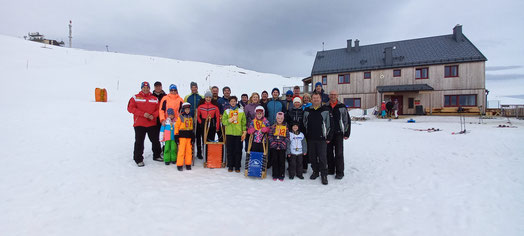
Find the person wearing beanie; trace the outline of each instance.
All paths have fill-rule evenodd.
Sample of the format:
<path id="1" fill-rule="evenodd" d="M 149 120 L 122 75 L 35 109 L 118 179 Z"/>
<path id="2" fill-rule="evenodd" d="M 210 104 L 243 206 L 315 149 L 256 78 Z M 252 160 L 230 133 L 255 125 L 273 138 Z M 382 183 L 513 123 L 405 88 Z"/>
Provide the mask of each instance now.
<path id="1" fill-rule="evenodd" d="M 289 89 L 286 93 L 286 100 L 283 102 L 284 104 L 283 112 L 286 113 L 293 107 L 293 92 L 290 90 Z"/>
<path id="2" fill-rule="evenodd" d="M 156 119 L 159 113 L 158 107 L 159 107 L 158 99 L 150 93 L 150 87 L 148 82 L 141 82 L 141 91 L 137 94 L 130 98 L 127 109 L 129 113 L 133 114 L 133 118 L 134 122 L 133 125 L 135 133 L 135 139 L 133 155 L 134 160 L 138 167 L 144 167 L 144 161 L 143 155 L 144 147 L 144 142 L 146 133 L 152 143 L 153 160 L 158 161 L 162 161 L 160 143 L 158 139 L 159 135 L 159 130 L 157 127 Z"/>
<path id="3" fill-rule="evenodd" d="M 321 101 L 323 105 L 327 104 L 329 101 L 329 96 L 326 94 L 325 93 L 323 87 L 322 89 L 322 84 L 321 82 L 317 82 L 315 85 L 315 88 L 314 93 L 317 93 L 321 95 Z"/>
<path id="4" fill-rule="evenodd" d="M 197 117 L 197 113 L 196 115 L 197 108 L 200 102 L 203 98 L 202 97 L 198 92 L 198 86 L 196 82 L 191 82 L 190 84 L 191 94 L 186 96 L 184 99 L 184 102 L 190 103 L 190 114 L 193 118 L 194 123 L 194 127 L 196 127 L 197 128 L 193 130 L 197 133 L 195 133 L 195 141 L 197 149 L 197 158 L 199 159 L 203 159 L 202 152 L 202 138 L 201 134 L 203 134 L 203 132 L 198 132 Z"/>
<path id="5" fill-rule="evenodd" d="M 274 88 L 272 91 L 272 99 L 268 102 L 266 112 L 266 116 L 272 126 L 275 122 L 276 115 L 278 112 L 282 112 L 284 110 L 284 106 L 279 96 L 280 96 L 280 92 L 278 88 Z"/>
<path id="6" fill-rule="evenodd" d="M 219 109 L 215 101 L 212 99 L 213 97 L 212 93 L 208 90 L 205 94 L 205 98 L 201 100 L 200 104 L 197 109 L 197 135 L 201 135 L 202 139 L 206 138 L 209 141 L 214 141 L 217 130 L 220 130 L 220 114 Z M 209 128 L 207 137 L 204 137 L 204 130 L 206 121 L 208 118 L 210 119 L 208 125 Z M 205 142 L 205 140 L 202 141 Z"/>
<path id="7" fill-rule="evenodd" d="M 193 128 L 194 127 L 193 116 L 191 116 L 190 111 L 191 104 L 186 102 L 182 104 L 182 109 L 180 115 L 179 115 L 175 124 L 175 140 L 178 146 L 177 160 L 176 162 L 178 171 L 182 171 L 185 163 L 186 170 L 191 170 L 192 158 L 192 146 L 195 138 Z"/>
<path id="8" fill-rule="evenodd" d="M 289 142 L 289 131 L 284 120 L 284 112 L 278 112 L 275 117 L 275 124 L 271 126 L 269 133 L 269 141 L 270 153 L 273 164 L 272 165 L 272 175 L 274 182 L 278 179 L 283 182 L 285 174 L 285 165 L 287 145 Z"/>
<path id="9" fill-rule="evenodd" d="M 235 170 L 238 174 L 240 171 L 242 156 L 242 143 L 245 139 L 247 133 L 246 122 L 246 118 L 243 109 L 239 108 L 237 104 L 238 98 L 235 96 L 231 96 L 229 100 L 230 104 L 230 108 L 226 109 L 223 114 L 221 120 L 225 128 L 226 139 L 227 151 L 227 159 L 228 171 L 231 172 Z"/>
<path id="10" fill-rule="evenodd" d="M 183 103 L 183 99 L 179 96 L 177 88 L 177 86 L 173 84 L 169 85 L 170 90 L 168 94 L 161 99 L 159 109 L 159 115 L 161 123 L 164 123 L 167 117 L 167 111 L 170 107 L 174 110 L 175 116 L 175 120 L 178 116 L 180 111 L 180 109 Z"/>
<path id="11" fill-rule="evenodd" d="M 264 152 L 263 148 L 264 136 L 269 132 L 270 126 L 269 122 L 264 116 L 265 110 L 260 104 L 255 109 L 255 118 L 250 121 L 248 129 L 248 134 L 253 136 L 252 143 L 250 151 L 259 152 Z M 246 151 L 247 153 L 247 148 Z"/>
<path id="12" fill-rule="evenodd" d="M 299 130 L 300 132 L 304 132 L 303 119 L 304 110 L 303 110 L 301 98 L 297 97 L 293 99 L 293 103 L 292 107 L 285 115 L 285 119 L 288 124 L 288 128 L 290 131 L 292 127 L 290 125 L 294 123 L 299 124 Z"/>
<path id="13" fill-rule="evenodd" d="M 164 143 L 164 162 L 166 166 L 172 163 L 176 164 L 178 150 L 177 149 L 177 145 L 175 141 L 175 113 L 172 107 L 167 110 L 168 116 L 161 127 L 160 132 L 159 141 Z"/>

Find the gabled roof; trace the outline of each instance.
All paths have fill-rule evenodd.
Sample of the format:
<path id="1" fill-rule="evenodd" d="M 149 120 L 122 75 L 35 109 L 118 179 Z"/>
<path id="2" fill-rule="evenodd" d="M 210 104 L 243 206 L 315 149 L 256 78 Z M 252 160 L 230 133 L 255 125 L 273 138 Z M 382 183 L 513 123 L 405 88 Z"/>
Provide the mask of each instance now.
<path id="1" fill-rule="evenodd" d="M 393 68 L 452 63 L 463 62 L 486 61 L 487 59 L 464 35 L 458 42 L 454 39 L 453 34 L 431 37 L 384 43 L 360 46 L 358 51 L 351 49 L 349 53 L 345 48 L 317 52 L 311 75 L 313 75 L 358 71 Z M 384 52 L 386 47 L 395 47 L 392 52 L 393 62 L 391 65 L 386 65 L 384 58 L 385 56 Z"/>

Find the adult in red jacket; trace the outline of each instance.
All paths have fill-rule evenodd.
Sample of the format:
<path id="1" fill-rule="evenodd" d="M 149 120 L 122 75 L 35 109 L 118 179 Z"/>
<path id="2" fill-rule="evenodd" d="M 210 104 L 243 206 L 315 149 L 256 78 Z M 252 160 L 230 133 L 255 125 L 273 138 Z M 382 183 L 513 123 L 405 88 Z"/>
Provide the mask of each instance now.
<path id="1" fill-rule="evenodd" d="M 206 138 L 208 140 L 214 140 L 216 131 L 220 129 L 220 116 L 219 109 L 215 101 L 212 100 L 212 93 L 208 91 L 205 94 L 205 99 L 201 100 L 199 105 L 197 115 L 198 113 L 197 119 L 198 123 L 197 128 L 197 132 L 201 133 L 202 137 Z M 211 121 L 209 127 L 208 136 L 204 137 L 204 128 L 207 117 L 210 117 Z"/>
<path id="2" fill-rule="evenodd" d="M 130 98 L 128 105 L 128 112 L 133 114 L 134 123 L 133 125 L 135 132 L 134 155 L 134 160 L 139 167 L 144 166 L 143 157 L 145 135 L 147 134 L 149 139 L 152 143 L 153 160 L 158 161 L 163 161 L 160 156 L 161 150 L 159 139 L 159 131 L 156 127 L 157 121 L 159 104 L 158 100 L 150 91 L 150 87 L 148 82 L 142 82 L 141 87 L 141 92 Z"/>

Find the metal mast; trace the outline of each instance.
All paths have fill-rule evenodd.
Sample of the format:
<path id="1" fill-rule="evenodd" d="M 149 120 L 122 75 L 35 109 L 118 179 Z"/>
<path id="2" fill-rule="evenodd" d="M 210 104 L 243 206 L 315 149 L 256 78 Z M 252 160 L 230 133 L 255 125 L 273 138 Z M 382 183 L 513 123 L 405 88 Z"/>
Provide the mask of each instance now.
<path id="1" fill-rule="evenodd" d="M 72 22 L 70 19 L 69 28 L 69 48 L 73 47 L 72 46 Z"/>

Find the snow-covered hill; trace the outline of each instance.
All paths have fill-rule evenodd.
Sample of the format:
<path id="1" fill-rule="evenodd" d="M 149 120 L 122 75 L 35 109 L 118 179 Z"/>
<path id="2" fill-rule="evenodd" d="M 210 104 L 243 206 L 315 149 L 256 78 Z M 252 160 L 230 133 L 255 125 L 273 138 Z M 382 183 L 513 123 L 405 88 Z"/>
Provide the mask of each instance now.
<path id="1" fill-rule="evenodd" d="M 146 140 L 145 168 L 137 168 L 132 159 L 133 142 L 132 115 L 126 111 L 128 99 L 139 90 L 140 81 L 176 83 L 182 95 L 188 94 L 190 81 L 197 81 L 202 89 L 210 85 L 231 86 L 234 95 L 298 84 L 298 80 L 231 67 L 150 57 L 52 47 L 0 35 L 0 81 L 3 96 L 0 100 L 0 235 L 332 235 L 524 235 L 524 207 L 524 121 L 510 120 L 517 128 L 495 128 L 500 124 L 507 124 L 505 119 L 486 120 L 480 125 L 477 117 L 467 117 L 468 135 L 450 135 L 460 129 L 459 117 L 415 117 L 417 123 L 409 124 L 404 120 L 372 120 L 353 124 L 351 138 L 345 142 L 346 172 L 344 180 L 336 180 L 330 175 L 327 187 L 308 179 L 310 170 L 304 179 L 279 181 L 250 179 L 223 169 L 204 169 L 199 159 L 192 171 L 178 172 L 175 167 L 152 161 L 151 147 Z M 110 103 L 93 103 L 95 87 L 108 88 Z M 440 128 L 444 131 L 429 133 L 412 129 Z"/>

